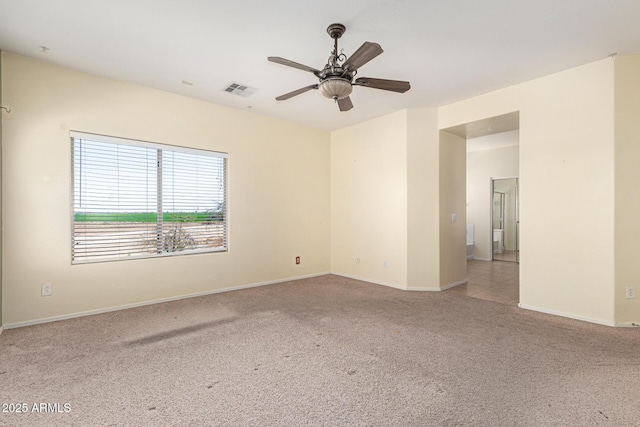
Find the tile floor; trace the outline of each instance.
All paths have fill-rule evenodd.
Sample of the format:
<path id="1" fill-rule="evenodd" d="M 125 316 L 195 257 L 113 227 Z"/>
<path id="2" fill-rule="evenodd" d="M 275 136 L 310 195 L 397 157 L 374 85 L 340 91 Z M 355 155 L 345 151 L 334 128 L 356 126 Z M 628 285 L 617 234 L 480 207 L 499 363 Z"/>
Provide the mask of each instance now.
<path id="1" fill-rule="evenodd" d="M 462 294 L 468 296 L 513 305 L 517 305 L 519 301 L 519 264 L 514 262 L 494 261 L 485 261 L 471 260 L 467 262 L 468 278 L 468 283 L 451 288 L 446 292 L 453 292 Z"/>

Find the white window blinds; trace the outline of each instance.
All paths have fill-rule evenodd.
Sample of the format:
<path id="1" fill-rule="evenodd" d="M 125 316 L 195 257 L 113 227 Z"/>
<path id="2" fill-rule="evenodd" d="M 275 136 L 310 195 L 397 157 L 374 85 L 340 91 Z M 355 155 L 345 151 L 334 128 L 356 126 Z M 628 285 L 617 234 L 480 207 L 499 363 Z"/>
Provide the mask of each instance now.
<path id="1" fill-rule="evenodd" d="M 192 253 L 225 251 L 227 247 L 226 173 L 226 154 L 82 133 L 71 132 L 73 173 L 72 182 L 72 262 L 77 263 Z"/>

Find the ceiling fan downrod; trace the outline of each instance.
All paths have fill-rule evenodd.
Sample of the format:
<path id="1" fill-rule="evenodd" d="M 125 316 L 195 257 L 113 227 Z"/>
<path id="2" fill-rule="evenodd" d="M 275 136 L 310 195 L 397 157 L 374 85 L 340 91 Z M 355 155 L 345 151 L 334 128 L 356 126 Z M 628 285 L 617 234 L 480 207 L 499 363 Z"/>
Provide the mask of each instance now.
<path id="1" fill-rule="evenodd" d="M 335 73 L 334 66 L 339 66 L 339 62 L 343 62 L 346 60 L 346 56 L 342 53 L 338 53 L 338 39 L 343 35 L 347 28 L 343 24 L 335 23 L 328 26 L 327 32 L 334 41 L 334 48 L 329 59 L 328 63 L 331 67 L 331 72 Z"/>

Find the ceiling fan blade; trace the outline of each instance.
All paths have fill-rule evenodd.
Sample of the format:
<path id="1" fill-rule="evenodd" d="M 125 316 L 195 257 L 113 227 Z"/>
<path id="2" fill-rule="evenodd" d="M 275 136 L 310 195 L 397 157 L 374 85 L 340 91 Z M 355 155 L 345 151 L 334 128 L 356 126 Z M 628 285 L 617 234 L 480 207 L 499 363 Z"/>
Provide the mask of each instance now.
<path id="1" fill-rule="evenodd" d="M 340 111 L 347 111 L 353 108 L 353 105 L 351 99 L 350 101 L 350 97 L 345 97 L 347 98 L 340 99 L 337 101 Z"/>
<path id="2" fill-rule="evenodd" d="M 382 79 L 363 77 L 357 79 L 352 83 L 355 85 L 396 92 L 403 93 L 407 91 L 411 88 L 410 83 L 406 81 L 402 81 Z"/>
<path id="3" fill-rule="evenodd" d="M 313 89 L 318 89 L 319 85 L 320 84 L 313 84 L 315 85 L 310 85 L 299 89 L 288 93 L 277 97 L 276 100 L 280 101 L 289 99 L 293 97 Z"/>
<path id="4" fill-rule="evenodd" d="M 351 69 L 358 69 L 362 66 L 382 53 L 383 53 L 383 49 L 381 47 L 378 43 L 370 42 L 364 42 L 345 62 L 343 67 Z"/>
<path id="5" fill-rule="evenodd" d="M 320 70 L 315 69 L 315 68 L 304 65 L 287 59 L 279 57 L 268 57 L 268 61 L 291 67 L 310 72 L 315 74 L 319 74 Z"/>

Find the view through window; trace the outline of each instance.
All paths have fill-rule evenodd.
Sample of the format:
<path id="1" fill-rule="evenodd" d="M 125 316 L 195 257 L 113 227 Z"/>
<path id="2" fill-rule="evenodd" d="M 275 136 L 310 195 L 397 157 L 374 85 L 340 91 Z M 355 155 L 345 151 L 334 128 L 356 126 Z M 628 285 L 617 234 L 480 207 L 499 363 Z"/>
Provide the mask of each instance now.
<path id="1" fill-rule="evenodd" d="M 227 247 L 226 154 L 76 132 L 71 132 L 73 172 L 72 262 L 77 263 L 206 252 L 226 251 Z"/>

